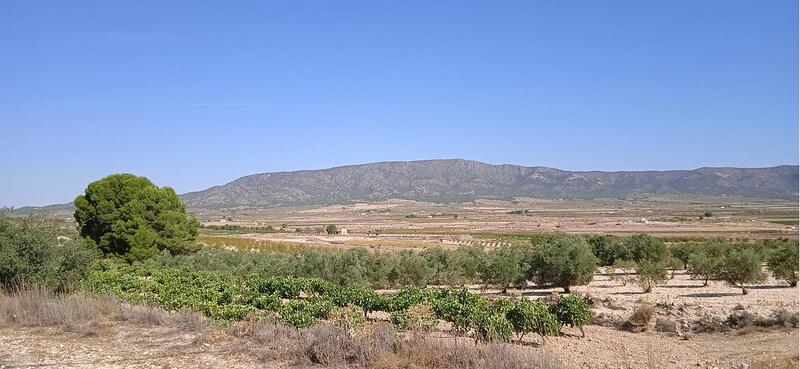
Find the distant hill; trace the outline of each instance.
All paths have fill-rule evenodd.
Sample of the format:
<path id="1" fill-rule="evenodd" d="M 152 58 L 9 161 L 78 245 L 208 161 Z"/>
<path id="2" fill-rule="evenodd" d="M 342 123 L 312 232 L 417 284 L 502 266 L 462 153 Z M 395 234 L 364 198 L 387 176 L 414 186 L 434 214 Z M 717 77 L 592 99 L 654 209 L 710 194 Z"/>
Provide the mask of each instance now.
<path id="1" fill-rule="evenodd" d="M 624 197 L 642 194 L 688 194 L 791 198 L 798 197 L 798 166 L 790 165 L 765 168 L 703 168 L 692 170 L 652 171 L 585 172 L 567 171 L 544 167 L 528 167 L 513 165 L 493 165 L 475 161 L 456 159 L 419 161 L 385 162 L 337 167 L 328 169 L 256 174 L 239 178 L 227 184 L 181 195 L 188 207 L 212 209 L 243 207 L 269 207 L 287 205 L 343 203 L 394 198 L 436 202 L 467 201 L 479 198 L 499 198 L 506 199 L 516 197 L 576 198 Z"/>
<path id="2" fill-rule="evenodd" d="M 28 206 L 14 209 L 14 214 L 17 215 L 42 214 L 46 214 L 54 216 L 70 216 L 74 213 L 75 209 L 74 203 L 70 202 L 71 203 L 60 204 L 56 204 L 44 206 Z"/>

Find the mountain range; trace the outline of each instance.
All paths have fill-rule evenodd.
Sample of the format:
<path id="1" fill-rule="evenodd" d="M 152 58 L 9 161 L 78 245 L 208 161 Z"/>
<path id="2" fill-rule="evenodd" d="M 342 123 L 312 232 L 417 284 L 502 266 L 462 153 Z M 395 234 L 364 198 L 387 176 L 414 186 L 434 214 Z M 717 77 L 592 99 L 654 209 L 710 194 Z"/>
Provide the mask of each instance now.
<path id="1" fill-rule="evenodd" d="M 344 166 L 327 169 L 255 174 L 243 177 L 223 185 L 181 195 L 187 206 L 196 209 L 209 209 L 343 203 L 380 200 L 392 198 L 437 202 L 468 201 L 478 198 L 494 198 L 509 199 L 515 197 L 565 198 L 616 198 L 647 194 L 687 194 L 793 198 L 798 196 L 798 165 L 788 165 L 765 168 L 718 168 L 708 167 L 691 170 L 647 171 L 567 171 L 545 167 L 529 167 L 514 165 L 494 165 L 476 161 L 457 159 L 385 162 Z"/>
<path id="2" fill-rule="evenodd" d="M 260 208 L 297 205 L 328 204 L 373 201 L 394 198 L 422 201 L 441 202 L 470 201 L 479 198 L 510 199 L 516 197 L 562 198 L 619 198 L 652 194 L 678 194 L 719 195 L 782 198 L 798 198 L 798 165 L 788 165 L 760 168 L 707 167 L 691 170 L 647 171 L 568 171 L 545 167 L 529 167 L 514 165 L 496 165 L 461 159 L 383 162 L 336 167 L 327 169 L 255 174 L 242 177 L 226 184 L 180 195 L 190 209 Z M 69 213 L 75 210 L 72 203 L 39 207 L 25 207 L 14 210 L 18 215 L 32 212 Z"/>

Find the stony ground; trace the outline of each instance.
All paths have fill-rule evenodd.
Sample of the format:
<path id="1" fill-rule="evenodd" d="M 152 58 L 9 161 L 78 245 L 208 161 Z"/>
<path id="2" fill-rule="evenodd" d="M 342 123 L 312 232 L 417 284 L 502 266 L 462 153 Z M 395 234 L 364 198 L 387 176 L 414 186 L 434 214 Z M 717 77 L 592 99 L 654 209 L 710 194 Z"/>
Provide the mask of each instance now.
<path id="1" fill-rule="evenodd" d="M 292 366 L 290 362 L 261 362 L 237 349 L 236 341 L 220 332 L 204 333 L 182 331 L 178 329 L 127 323 L 94 323 L 78 332 L 66 332 L 57 328 L 0 328 L 0 368 L 253 368 L 279 368 Z M 752 368 L 781 368 L 797 366 L 798 348 L 798 330 L 775 330 L 743 334 L 696 334 L 687 339 L 655 332 L 632 333 L 602 326 L 588 326 L 586 330 L 587 338 L 577 338 L 578 332 L 568 331 L 566 336 L 550 338 L 543 347 L 536 338 L 527 343 L 529 350 L 542 350 L 564 362 L 566 368 L 739 368 L 744 362 Z"/>

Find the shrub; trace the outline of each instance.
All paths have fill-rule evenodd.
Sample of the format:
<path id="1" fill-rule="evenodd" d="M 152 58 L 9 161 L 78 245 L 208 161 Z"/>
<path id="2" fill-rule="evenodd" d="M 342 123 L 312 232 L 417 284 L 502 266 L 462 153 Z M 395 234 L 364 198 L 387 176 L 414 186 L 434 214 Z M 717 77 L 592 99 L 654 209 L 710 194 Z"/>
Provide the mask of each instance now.
<path id="1" fill-rule="evenodd" d="M 506 341 L 511 337 L 514 328 L 504 315 L 488 311 L 482 311 L 474 316 L 472 324 L 475 331 L 475 340 L 487 342 Z"/>
<path id="2" fill-rule="evenodd" d="M 514 302 L 511 308 L 505 314 L 506 318 L 511 324 L 514 332 L 516 332 L 518 341 L 521 341 L 527 333 L 535 333 L 541 336 L 544 343 L 544 337 L 547 336 L 557 335 L 561 329 L 561 324 L 557 318 L 541 303 L 526 299 L 522 299 Z"/>
<path id="3" fill-rule="evenodd" d="M 546 238 L 544 242 L 536 246 L 533 250 L 529 274 L 540 284 L 547 284 L 564 288 L 564 292 L 569 292 L 572 285 L 584 285 L 590 282 L 596 269 L 596 259 L 589 245 L 583 237 L 574 235 L 558 234 Z"/>
<path id="4" fill-rule="evenodd" d="M 36 284 L 57 292 L 64 292 L 74 289 L 77 285 L 88 273 L 95 256 L 93 251 L 83 241 L 69 241 L 60 246 L 56 237 L 56 229 L 52 221 L 40 216 L 32 216 L 13 223 L 6 215 L 0 214 L 0 285 L 7 289 L 13 289 L 15 284 Z"/>
<path id="5" fill-rule="evenodd" d="M 582 298 L 576 295 L 569 295 L 562 297 L 555 303 L 549 307 L 550 312 L 556 317 L 561 324 L 579 328 L 583 337 L 586 337 L 582 327 L 591 322 L 593 315 L 590 305 Z"/>
<path id="6" fill-rule="evenodd" d="M 667 280 L 667 274 L 664 265 L 650 260 L 641 260 L 637 266 L 637 284 L 647 293 L 651 292 L 654 286 Z"/>
<path id="7" fill-rule="evenodd" d="M 785 242 L 771 251 L 767 259 L 767 264 L 774 277 L 777 279 L 786 281 L 792 287 L 797 286 L 798 280 L 798 247 L 797 243 Z"/>
<path id="8" fill-rule="evenodd" d="M 281 306 L 279 310 L 279 314 L 283 322 L 298 328 L 303 328 L 308 327 L 314 324 L 316 320 L 313 314 L 310 310 L 305 301 L 293 300 Z"/>
<path id="9" fill-rule="evenodd" d="M 652 305 L 646 302 L 641 302 L 634 310 L 630 317 L 628 318 L 627 323 L 633 331 L 646 331 L 649 325 L 652 320 L 654 315 L 654 311 Z"/>
<path id="10" fill-rule="evenodd" d="M 406 330 L 411 330 L 427 332 L 432 331 L 438 322 L 435 313 L 430 305 L 424 304 L 420 304 L 412 307 L 407 310 L 397 311 L 390 314 L 390 321 L 397 329 Z"/>
<path id="11" fill-rule="evenodd" d="M 454 328 L 458 331 L 463 332 L 467 330 L 475 320 L 477 316 L 486 310 L 486 305 L 484 300 L 478 295 L 471 293 L 465 288 L 461 288 L 439 298 L 434 300 L 433 308 L 438 318 L 452 323 Z"/>
<path id="12" fill-rule="evenodd" d="M 745 244 L 738 247 L 732 247 L 727 250 L 720 261 L 720 278 L 733 286 L 740 287 L 744 295 L 748 293 L 745 287 L 745 283 L 752 283 L 762 281 L 765 277 L 761 269 L 761 257 L 755 250 L 748 248 Z"/>
<path id="13" fill-rule="evenodd" d="M 92 241 L 103 253 L 122 257 L 129 261 L 143 260 L 156 255 L 162 250 L 168 250 L 173 254 L 181 254 L 196 250 L 196 246 L 193 242 L 198 230 L 198 222 L 194 217 L 187 214 L 185 206 L 172 188 L 166 187 L 158 188 L 146 178 L 128 174 L 114 174 L 89 184 L 84 193 L 75 199 L 75 219 L 79 225 L 80 235 Z"/>
<path id="14" fill-rule="evenodd" d="M 353 306 L 347 306 L 343 307 L 337 307 L 331 310 L 330 317 L 334 324 L 345 328 L 349 331 L 352 331 L 361 327 L 366 323 L 366 319 L 364 317 L 360 308 Z"/>

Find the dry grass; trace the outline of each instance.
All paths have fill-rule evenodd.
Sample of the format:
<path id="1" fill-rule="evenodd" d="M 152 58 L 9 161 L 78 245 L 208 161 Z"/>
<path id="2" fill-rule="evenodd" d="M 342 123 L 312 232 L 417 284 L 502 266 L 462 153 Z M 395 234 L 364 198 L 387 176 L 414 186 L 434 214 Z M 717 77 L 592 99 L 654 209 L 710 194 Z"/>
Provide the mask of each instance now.
<path id="1" fill-rule="evenodd" d="M 234 323 L 227 332 L 241 340 L 236 345 L 242 353 L 254 356 L 266 362 L 278 359 L 289 360 L 296 366 L 309 366 L 318 365 L 339 367 L 348 366 L 383 369 L 420 368 L 440 369 L 527 368 L 562 368 L 561 364 L 556 360 L 545 355 L 541 352 L 507 344 L 475 344 L 470 341 L 447 338 L 436 338 L 423 334 L 401 335 L 387 323 L 374 323 L 354 333 L 345 327 L 326 324 L 319 324 L 300 331 L 270 319 Z"/>
<path id="2" fill-rule="evenodd" d="M 636 307 L 631 315 L 628 319 L 626 323 L 628 329 L 634 332 L 640 332 L 648 330 L 650 324 L 654 316 L 654 311 L 653 307 L 650 303 L 643 301 Z"/>
<path id="3" fill-rule="evenodd" d="M 35 327 L 57 326 L 65 331 L 92 334 L 104 326 L 105 321 L 126 321 L 146 325 L 161 325 L 172 326 L 187 331 L 198 332 L 206 329 L 205 319 L 195 312 L 184 310 L 172 313 L 146 305 L 132 305 L 118 300 L 110 296 L 96 297 L 83 294 L 55 295 L 40 287 L 29 287 L 16 290 L 12 293 L 0 292 L 0 327 L 14 326 Z"/>
<path id="4" fill-rule="evenodd" d="M 83 323 L 97 318 L 101 315 L 93 298 L 80 294 L 61 296 L 52 296 L 46 289 L 35 287 L 20 289 L 12 294 L 0 294 L 0 326 L 18 325 L 30 327 L 51 326 L 57 326 L 68 331 L 74 331 Z"/>

